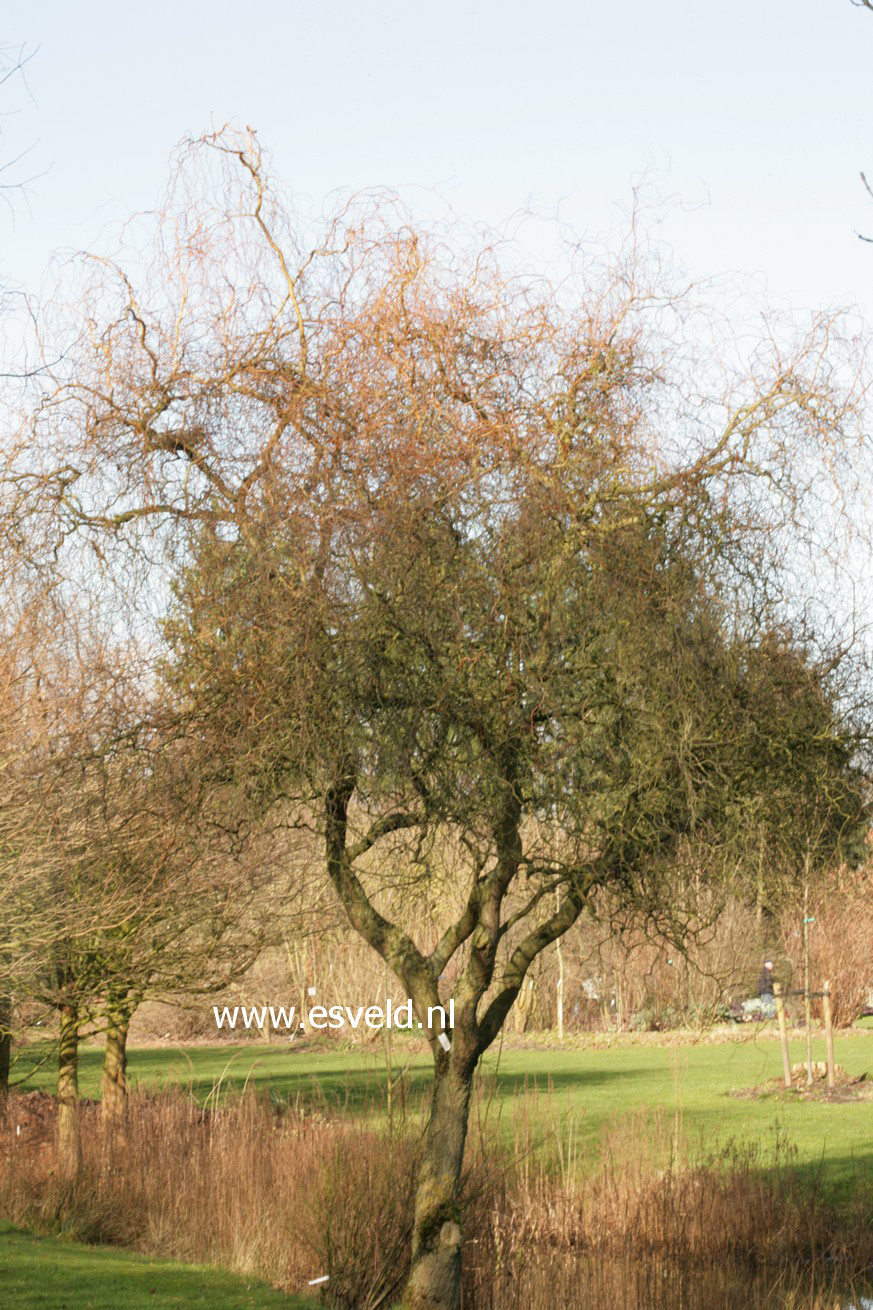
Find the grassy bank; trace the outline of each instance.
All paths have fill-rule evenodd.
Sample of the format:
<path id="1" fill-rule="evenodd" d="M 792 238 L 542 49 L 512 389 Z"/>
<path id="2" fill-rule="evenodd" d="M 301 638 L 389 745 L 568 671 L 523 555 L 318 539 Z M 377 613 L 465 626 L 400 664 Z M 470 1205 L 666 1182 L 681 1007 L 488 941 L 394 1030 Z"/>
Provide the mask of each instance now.
<path id="1" fill-rule="evenodd" d="M 670 1046 L 637 1038 L 584 1049 L 511 1049 L 490 1053 L 484 1063 L 485 1076 L 495 1078 L 488 1114 L 507 1133 L 520 1091 L 536 1091 L 528 1100 L 534 1114 L 572 1117 L 580 1144 L 593 1147 L 616 1117 L 660 1108 L 667 1117 L 680 1116 L 684 1138 L 691 1152 L 699 1139 L 710 1148 L 731 1139 L 770 1145 L 777 1130 L 795 1148 L 797 1163 L 822 1169 L 834 1183 L 847 1179 L 860 1167 L 873 1168 L 873 1105 L 869 1100 L 843 1103 L 808 1102 L 767 1085 L 781 1074 L 779 1043 L 752 1032 L 740 1040 Z M 173 1084 L 188 1089 L 203 1104 L 247 1087 L 268 1090 L 273 1098 L 313 1099 L 330 1112 L 340 1108 L 384 1112 L 385 1060 L 379 1045 L 366 1050 L 251 1043 L 239 1046 L 149 1047 L 130 1051 L 131 1086 L 152 1089 Z M 398 1044 L 394 1051 L 394 1074 L 405 1068 L 403 1093 L 409 1106 L 418 1106 L 426 1096 L 431 1066 L 427 1054 L 407 1052 Z M 873 1031 L 860 1031 L 836 1037 L 836 1059 L 849 1075 L 873 1074 Z M 102 1052 L 95 1046 L 82 1048 L 81 1092 L 84 1097 L 98 1097 Z M 46 1065 L 20 1088 L 53 1089 L 53 1070 Z M 792 1060 L 801 1061 L 806 1053 L 803 1040 L 791 1043 Z M 755 1087 L 768 1087 L 763 1096 L 748 1098 L 734 1094 Z M 824 1059 L 823 1043 L 814 1042 L 814 1057 Z M 402 1096 L 395 1090 L 395 1107 Z"/>
<path id="2" fill-rule="evenodd" d="M 117 1310 L 121 1307 L 148 1306 L 155 1310 L 256 1310 L 309 1310 L 316 1302 L 286 1295 L 257 1280 L 243 1279 L 215 1270 L 160 1261 L 122 1250 L 81 1245 L 17 1230 L 0 1222 L 0 1302 L 5 1310 L 59 1310 Z"/>

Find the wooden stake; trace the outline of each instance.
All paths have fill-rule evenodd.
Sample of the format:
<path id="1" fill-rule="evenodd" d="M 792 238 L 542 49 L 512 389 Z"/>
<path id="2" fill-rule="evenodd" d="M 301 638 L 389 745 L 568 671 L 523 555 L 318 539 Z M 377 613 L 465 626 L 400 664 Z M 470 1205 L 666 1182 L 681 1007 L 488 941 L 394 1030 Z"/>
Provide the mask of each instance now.
<path id="1" fill-rule="evenodd" d="M 558 977 L 557 984 L 557 1017 L 558 1039 L 562 1043 L 564 1036 L 563 1007 L 564 986 L 564 970 L 561 939 L 559 935 L 557 942 Z M 560 886 L 556 891 L 556 908 L 560 912 L 561 903 Z"/>
<path id="2" fill-rule="evenodd" d="M 782 993 L 782 985 L 778 982 L 774 982 L 773 987 L 783 1060 L 783 1079 L 785 1088 L 792 1088 L 792 1077 L 786 1023 L 784 1000 Z"/>
<path id="3" fill-rule="evenodd" d="M 826 1040 L 827 1062 L 827 1080 L 829 1089 L 835 1088 L 836 1074 L 833 1038 L 833 1030 L 829 981 L 824 981 L 823 986 L 822 998 Z"/>

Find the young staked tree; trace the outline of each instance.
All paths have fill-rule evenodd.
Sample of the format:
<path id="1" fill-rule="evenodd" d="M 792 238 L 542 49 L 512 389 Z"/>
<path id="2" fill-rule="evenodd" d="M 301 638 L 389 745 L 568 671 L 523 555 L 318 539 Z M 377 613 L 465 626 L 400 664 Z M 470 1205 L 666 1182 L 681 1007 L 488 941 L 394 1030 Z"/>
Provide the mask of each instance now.
<path id="1" fill-rule="evenodd" d="M 678 938 L 684 923 L 676 867 L 691 857 L 715 885 L 735 863 L 737 816 L 749 812 L 750 773 L 735 744 L 755 691 L 747 657 L 768 626 L 765 575 L 802 511 L 802 497 L 823 447 L 838 470 L 848 443 L 857 393 L 840 396 L 835 381 L 835 324 L 818 322 L 792 346 L 760 344 L 744 375 L 682 352 L 679 330 L 694 307 L 649 287 L 635 255 L 552 289 L 485 248 L 466 257 L 414 228 L 392 205 L 363 202 L 308 242 L 268 188 L 254 139 L 223 134 L 188 152 L 180 200 L 162 230 L 151 282 L 102 264 L 79 352 L 36 417 L 46 454 L 39 482 L 69 530 L 93 539 L 105 556 L 131 545 L 175 574 L 162 673 L 204 780 L 243 797 L 253 824 L 269 812 L 319 833 L 327 875 L 350 923 L 402 981 L 433 1052 L 433 1095 L 418 1180 L 407 1307 L 457 1307 L 460 1293 L 463 1158 L 474 1069 L 501 1029 L 535 958 L 570 928 L 599 888 L 656 918 Z M 200 199 L 212 159 L 219 163 L 218 207 Z M 427 898 L 433 932 L 410 909 Z M 453 1001 L 454 1028 L 438 1017 Z M 835 715 L 823 736 L 844 733 Z"/>

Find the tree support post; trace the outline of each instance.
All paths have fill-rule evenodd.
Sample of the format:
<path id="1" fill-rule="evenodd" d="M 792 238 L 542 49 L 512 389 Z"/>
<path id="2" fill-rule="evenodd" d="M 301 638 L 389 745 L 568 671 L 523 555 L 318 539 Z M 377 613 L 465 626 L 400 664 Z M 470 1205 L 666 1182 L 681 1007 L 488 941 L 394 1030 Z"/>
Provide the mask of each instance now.
<path id="1" fill-rule="evenodd" d="M 562 945 L 560 936 L 556 943 L 558 968 L 557 991 L 557 1003 L 556 1007 L 558 1040 L 563 1043 L 564 1033 L 564 971 Z M 560 888 L 556 895 L 556 907 L 559 913 L 561 906 Z"/>
<path id="2" fill-rule="evenodd" d="M 829 1088 L 834 1089 L 836 1081 L 836 1070 L 834 1052 L 832 1014 L 829 981 L 825 980 L 823 984 L 822 997 L 823 1014 L 825 1027 L 827 1062 L 827 1080 Z"/>
<path id="3" fill-rule="evenodd" d="M 0 1098 L 8 1093 L 11 1061 L 12 1025 L 12 1002 L 7 996 L 0 996 Z"/>

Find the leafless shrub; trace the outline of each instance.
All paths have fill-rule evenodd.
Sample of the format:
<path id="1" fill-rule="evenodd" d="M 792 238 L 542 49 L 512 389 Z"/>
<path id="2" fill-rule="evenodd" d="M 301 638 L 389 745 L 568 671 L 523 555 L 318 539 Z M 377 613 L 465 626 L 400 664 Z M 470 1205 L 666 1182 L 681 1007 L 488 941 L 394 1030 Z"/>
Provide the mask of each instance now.
<path id="1" fill-rule="evenodd" d="M 812 906 L 815 922 L 810 933 L 811 974 L 817 991 L 825 980 L 830 981 L 833 1019 L 837 1026 L 848 1026 L 862 1013 L 873 988 L 873 884 L 869 867 L 856 871 L 841 870 L 820 893 Z"/>

